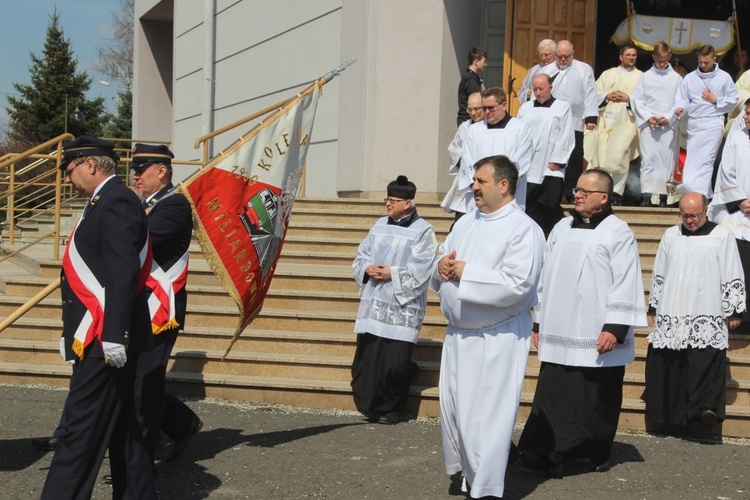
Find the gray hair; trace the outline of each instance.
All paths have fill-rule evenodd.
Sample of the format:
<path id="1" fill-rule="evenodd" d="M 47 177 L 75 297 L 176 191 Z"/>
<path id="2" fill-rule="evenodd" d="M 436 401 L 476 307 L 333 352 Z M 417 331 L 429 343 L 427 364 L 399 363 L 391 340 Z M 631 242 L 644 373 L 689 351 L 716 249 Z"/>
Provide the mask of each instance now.
<path id="1" fill-rule="evenodd" d="M 540 41 L 538 45 L 538 53 L 543 48 L 548 46 L 552 48 L 553 53 L 556 49 L 556 42 L 553 40 L 549 39 L 545 39 L 541 41 Z"/>
<path id="2" fill-rule="evenodd" d="M 114 159 L 108 156 L 90 156 L 96 165 L 99 170 L 106 174 L 114 174 L 116 169 L 117 163 Z"/>

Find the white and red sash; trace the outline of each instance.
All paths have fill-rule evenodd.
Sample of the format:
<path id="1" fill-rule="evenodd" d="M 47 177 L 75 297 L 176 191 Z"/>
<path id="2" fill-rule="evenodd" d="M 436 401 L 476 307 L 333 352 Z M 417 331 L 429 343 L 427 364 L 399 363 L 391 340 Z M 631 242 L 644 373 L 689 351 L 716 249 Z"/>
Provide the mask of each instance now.
<path id="1" fill-rule="evenodd" d="M 105 289 L 99 282 L 78 251 L 75 242 L 76 225 L 70 235 L 62 262 L 62 266 L 66 279 L 71 290 L 84 306 L 87 311 L 75 331 L 72 349 L 79 359 L 83 360 L 84 351 L 95 338 L 101 343 L 104 318 L 105 296 Z M 141 268 L 138 276 L 136 293 L 140 292 L 145 284 L 148 276 L 148 271 L 152 264 L 151 238 L 149 236 L 139 253 Z"/>
<path id="2" fill-rule="evenodd" d="M 159 334 L 166 330 L 180 326 L 176 318 L 175 295 L 185 287 L 188 271 L 189 252 L 187 250 L 169 269 L 165 270 L 160 267 L 156 260 L 152 261 L 151 272 L 145 284 L 153 291 L 148 301 L 149 309 L 151 316 L 152 330 L 153 334 Z"/>

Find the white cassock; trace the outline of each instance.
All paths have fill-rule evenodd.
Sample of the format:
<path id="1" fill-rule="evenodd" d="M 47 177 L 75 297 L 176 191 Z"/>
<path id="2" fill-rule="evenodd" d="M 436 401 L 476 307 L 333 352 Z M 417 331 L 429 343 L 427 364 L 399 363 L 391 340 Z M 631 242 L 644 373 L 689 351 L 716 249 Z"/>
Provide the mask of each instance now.
<path id="1" fill-rule="evenodd" d="M 677 163 L 679 148 L 679 134 L 676 130 L 677 117 L 674 112 L 674 98 L 682 78 L 670 65 L 665 69 L 659 69 L 654 66 L 644 73 L 638 82 L 631 102 L 636 117 L 639 135 L 641 162 L 641 192 L 653 194 L 667 194 L 666 184 Z M 669 124 L 652 129 L 647 120 L 653 117 L 665 117 Z"/>
<path id="2" fill-rule="evenodd" d="M 734 236 L 726 227 L 716 226 L 708 235 L 683 237 L 681 224 L 668 228 L 662 238 L 655 258 L 649 303 L 658 311 L 653 332 L 647 337 L 652 347 L 682 350 L 691 347 L 701 349 L 708 347 L 719 349 L 728 349 L 727 318 L 733 314 L 743 312 L 745 308 L 745 296 L 744 275 Z"/>
<path id="3" fill-rule="evenodd" d="M 461 152 L 469 126 L 474 122 L 470 119 L 460 124 L 454 137 L 448 147 L 451 163 L 448 174 L 454 177 L 452 185 L 441 203 L 441 207 L 447 212 L 451 211 L 465 213 L 467 212 L 466 201 L 466 197 L 460 195 L 458 184 L 458 165 L 461 158 Z"/>
<path id="4" fill-rule="evenodd" d="M 379 337 L 416 343 L 426 310 L 428 281 L 431 274 L 437 244 L 433 226 L 420 217 L 407 227 L 387 223 L 389 217 L 382 217 L 376 222 L 358 248 L 358 253 L 352 264 L 353 275 L 360 288 L 360 303 L 354 328 L 355 333 L 369 333 Z M 366 269 L 369 265 L 387 264 L 391 266 L 391 279 L 386 281 L 370 279 L 365 282 Z"/>
<path id="5" fill-rule="evenodd" d="M 629 169 L 630 162 L 638 157 L 638 150 L 637 129 L 635 116 L 630 107 L 629 103 L 617 102 L 607 102 L 606 97 L 610 92 L 619 91 L 626 93 L 630 98 L 634 95 L 637 84 L 643 73 L 637 69 L 626 70 L 619 66 L 603 72 L 596 82 L 597 88 L 597 100 L 603 106 L 600 110 L 599 118 L 593 137 L 584 143 L 584 157 L 589 163 L 590 168 L 602 168 L 612 175 L 614 183 L 614 191 L 621 195 L 623 194 Z"/>
<path id="6" fill-rule="evenodd" d="M 534 144 L 533 160 L 527 176 L 528 183 L 541 184 L 545 176 L 564 178 L 564 169 L 552 170 L 548 168 L 548 163 L 566 164 L 575 145 L 575 140 L 571 110 L 567 102 L 554 98 L 550 106 L 538 105 L 535 99 L 526 102 L 519 110 L 517 117 L 528 125 L 531 131 Z"/>
<path id="7" fill-rule="evenodd" d="M 556 64 L 549 64 L 542 69 L 543 72 L 554 78 L 552 95 L 557 99 L 566 101 L 570 105 L 573 118 L 574 130 L 580 132 L 584 131 L 584 118 L 589 117 L 595 117 L 599 114 L 598 109 L 597 92 L 593 69 L 587 64 L 574 59 L 569 67 L 561 71 Z"/>
<path id="8" fill-rule="evenodd" d="M 675 100 L 675 109 L 682 108 L 688 119 L 687 132 L 688 137 L 686 150 L 687 154 L 683 172 L 683 183 L 677 188 L 680 193 L 696 191 L 711 199 L 712 193 L 711 181 L 715 159 L 722 139 L 724 126 L 723 115 L 730 112 L 738 101 L 738 94 L 732 78 L 715 64 L 712 72 L 702 73 L 699 68 L 689 73 L 679 85 Z M 709 88 L 717 98 L 716 105 L 702 99 L 702 92 Z"/>
<path id="9" fill-rule="evenodd" d="M 476 209 L 471 186 L 473 184 L 474 166 L 478 161 L 489 156 L 502 155 L 507 157 L 518 166 L 519 174 L 516 192 L 516 202 L 523 208 L 525 204 L 526 188 L 526 176 L 532 163 L 534 147 L 532 135 L 527 125 L 520 120 L 510 117 L 504 128 L 488 128 L 486 120 L 474 123 L 469 128 L 462 150 L 460 167 L 457 176 L 459 192 L 464 198 L 468 213 Z"/>
<path id="10" fill-rule="evenodd" d="M 517 95 L 520 102 L 522 104 L 531 100 L 533 100 L 533 78 L 540 73 L 545 66 L 540 63 L 535 65 L 530 68 L 522 83 L 521 89 L 519 91 Z M 531 98 L 527 97 L 529 92 L 532 92 Z"/>
<path id="11" fill-rule="evenodd" d="M 625 222 L 611 214 L 594 229 L 582 229 L 570 228 L 574 218 L 568 216 L 556 225 L 549 237 L 535 318 L 540 325 L 539 356 L 540 361 L 570 366 L 591 367 L 625 366 L 634 360 L 634 328 L 648 326 L 640 261 L 635 235 Z M 598 354 L 596 343 L 604 324 L 618 324 L 630 326 L 624 342 L 605 354 Z"/>
<path id="12" fill-rule="evenodd" d="M 750 219 L 740 209 L 730 213 L 726 204 L 742 201 L 750 197 L 750 130 L 746 127 L 742 118 L 744 113 L 735 120 L 734 124 L 727 137 L 716 181 L 716 189 L 708 211 L 708 219 L 725 226 L 732 231 L 736 239 L 750 241 Z"/>
<path id="13" fill-rule="evenodd" d="M 485 214 L 478 210 L 459 219 L 439 251 L 437 261 L 456 250 L 456 259 L 466 262 L 461 281 L 443 281 L 435 267 L 429 286 L 440 296 L 442 312 L 449 321 L 443 348 L 439 383 L 442 435 L 447 474 L 461 471 L 471 487 L 471 497 L 503 496 L 505 475 L 515 420 L 519 405 L 530 343 L 531 325 L 530 309 L 534 306 L 544 250 L 544 236 L 538 226 L 513 201 L 492 214 Z"/>
<path id="14" fill-rule="evenodd" d="M 729 119 L 726 127 L 724 132 L 728 132 L 737 119 L 744 113 L 744 104 L 750 97 L 750 71 L 745 71 L 735 83 L 738 94 L 738 101 L 731 113 L 729 115 Z"/>

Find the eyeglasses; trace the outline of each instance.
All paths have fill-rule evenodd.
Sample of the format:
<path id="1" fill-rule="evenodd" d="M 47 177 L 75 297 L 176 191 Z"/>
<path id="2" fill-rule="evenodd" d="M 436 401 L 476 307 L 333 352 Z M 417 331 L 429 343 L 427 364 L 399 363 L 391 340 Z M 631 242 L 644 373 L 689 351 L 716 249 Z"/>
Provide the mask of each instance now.
<path id="1" fill-rule="evenodd" d="M 384 198 L 384 202 L 387 204 L 391 204 L 394 205 L 400 202 L 404 202 L 409 200 L 390 198 Z"/>
<path id="2" fill-rule="evenodd" d="M 492 106 L 482 106 L 482 108 L 486 111 L 494 112 L 494 110 L 502 104 L 504 103 L 499 103 L 499 104 Z"/>
<path id="3" fill-rule="evenodd" d="M 483 108 L 482 106 L 479 106 L 475 107 L 468 107 L 467 106 L 466 111 L 470 113 L 474 112 L 478 112 L 483 110 Z"/>
<path id="4" fill-rule="evenodd" d="M 69 177 L 75 169 L 86 161 L 86 158 L 84 158 L 79 161 L 71 168 L 65 170 L 65 177 Z"/>
<path id="5" fill-rule="evenodd" d="M 555 54 L 556 58 L 559 59 L 563 59 L 565 60 L 569 59 L 573 57 L 573 56 L 572 52 L 571 54 Z"/>
<path id="6" fill-rule="evenodd" d="M 580 194 L 584 199 L 588 197 L 590 195 L 594 193 L 606 194 L 606 192 L 605 191 L 593 190 L 588 190 L 581 188 L 576 187 L 572 191 L 574 195 Z"/>
<path id="7" fill-rule="evenodd" d="M 655 64 L 659 65 L 662 64 L 667 64 L 669 63 L 671 58 L 666 58 L 668 59 L 655 59 L 653 60 Z"/>
<path id="8" fill-rule="evenodd" d="M 696 220 L 700 218 L 705 212 L 705 210 L 701 211 L 701 212 L 693 214 L 688 214 L 680 213 L 680 217 L 683 221 L 692 220 Z"/>

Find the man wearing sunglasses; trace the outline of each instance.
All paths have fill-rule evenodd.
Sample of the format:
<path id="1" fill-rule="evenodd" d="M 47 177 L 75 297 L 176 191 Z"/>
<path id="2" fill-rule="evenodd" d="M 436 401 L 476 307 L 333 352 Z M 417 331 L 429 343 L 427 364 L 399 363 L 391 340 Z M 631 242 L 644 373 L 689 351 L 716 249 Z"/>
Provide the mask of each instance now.
<path id="1" fill-rule="evenodd" d="M 145 282 L 151 267 L 151 251 L 145 214 L 136 195 L 116 176 L 117 156 L 112 142 L 89 136 L 81 136 L 65 143 L 60 167 L 78 194 L 88 200 L 82 216 L 70 237 L 62 262 L 61 293 L 63 304 L 63 330 L 60 342 L 60 353 L 66 361 L 73 363 L 70 389 L 63 411 L 64 428 L 60 434 L 41 497 L 45 499 L 89 498 L 108 446 L 116 499 L 128 494 L 133 498 L 153 499 L 157 496 L 147 452 L 134 417 L 133 383 L 139 354 L 151 348 L 151 338 Z"/>
<path id="2" fill-rule="evenodd" d="M 202 423 L 195 413 L 181 401 L 165 392 L 164 387 L 167 364 L 179 331 L 184 328 L 186 311 L 187 293 L 185 287 L 188 269 L 188 251 L 192 234 L 192 212 L 188 201 L 182 194 L 173 192 L 172 177 L 173 173 L 172 164 L 173 153 L 164 145 L 139 144 L 135 146 L 130 167 L 135 187 L 142 199 L 143 206 L 148 208 L 148 223 L 153 249 L 154 265 L 147 284 L 152 293 L 149 299 L 149 304 L 155 349 L 141 357 L 137 366 L 135 391 L 139 402 L 138 413 L 142 430 L 152 459 L 162 431 L 174 441 L 166 457 L 166 461 L 172 461 L 183 453 L 189 441 L 202 427 Z"/>
<path id="3" fill-rule="evenodd" d="M 499 87 L 491 87 L 482 92 L 482 105 L 485 115 L 484 119 L 470 126 L 462 149 L 460 166 L 457 179 L 459 191 L 466 201 L 467 213 L 475 211 L 476 207 L 472 190 L 474 166 L 479 160 L 492 156 L 503 155 L 516 165 L 519 173 L 515 200 L 522 209 L 525 207 L 526 189 L 526 176 L 531 166 L 534 150 L 533 140 L 530 128 L 521 120 L 512 117 L 507 112 L 507 96 L 504 90 Z"/>

